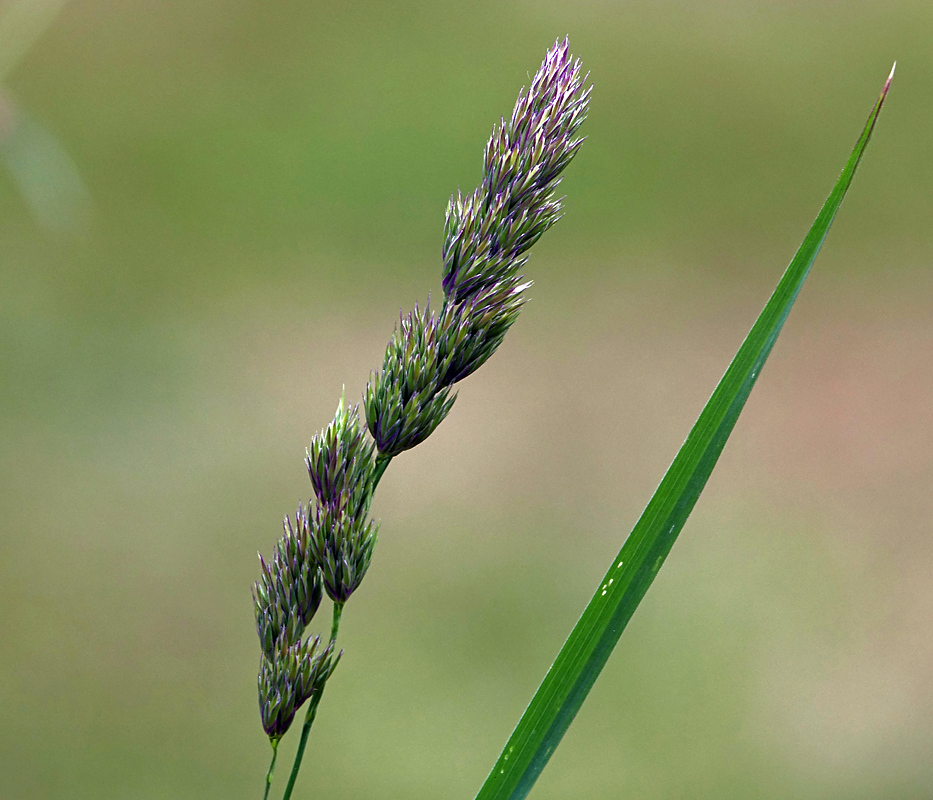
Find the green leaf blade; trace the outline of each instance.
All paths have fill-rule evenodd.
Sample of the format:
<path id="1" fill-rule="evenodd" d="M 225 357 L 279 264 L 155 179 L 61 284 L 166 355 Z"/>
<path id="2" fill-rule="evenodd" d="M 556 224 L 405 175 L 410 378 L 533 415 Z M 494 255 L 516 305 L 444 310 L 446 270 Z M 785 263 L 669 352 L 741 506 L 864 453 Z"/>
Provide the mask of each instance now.
<path id="1" fill-rule="evenodd" d="M 784 324 L 826 236 L 866 148 L 894 74 L 893 69 L 840 176 L 777 287 L 734 358 L 648 504 L 548 672 L 477 795 L 475 800 L 520 800 L 527 795 L 577 713 L 626 626 L 671 549 L 705 485 Z"/>

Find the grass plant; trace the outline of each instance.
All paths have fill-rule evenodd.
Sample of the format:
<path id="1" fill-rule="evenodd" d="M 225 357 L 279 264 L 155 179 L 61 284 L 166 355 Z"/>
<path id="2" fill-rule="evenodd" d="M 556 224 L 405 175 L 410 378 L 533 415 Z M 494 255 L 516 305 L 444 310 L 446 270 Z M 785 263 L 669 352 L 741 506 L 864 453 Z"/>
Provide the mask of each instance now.
<path id="1" fill-rule="evenodd" d="M 524 305 L 530 284 L 522 274 L 530 247 L 561 217 L 561 200 L 555 193 L 563 172 L 583 143 L 577 132 L 587 113 L 590 91 L 566 40 L 551 47 L 527 90 L 522 90 L 509 120 L 502 119 L 485 146 L 483 180 L 472 194 L 452 196 L 447 209 L 443 250 L 443 299 L 439 309 L 419 308 L 401 316 L 379 370 L 372 374 L 363 398 L 363 411 L 341 398 L 333 421 L 309 443 L 306 462 L 314 496 L 284 523 L 284 532 L 268 561 L 260 556 L 260 577 L 252 589 L 261 654 L 258 682 L 261 720 L 273 750 L 263 797 L 270 795 L 279 743 L 307 703 L 295 760 L 282 799 L 292 796 L 319 703 L 342 655 L 336 644 L 344 608 L 367 574 L 377 540 L 378 524 L 369 516 L 373 495 L 392 458 L 424 441 L 447 416 L 455 402 L 454 385 L 474 372 L 496 351 Z M 544 679 L 477 796 L 478 800 L 517 800 L 526 796 L 570 725 L 624 629 L 659 570 L 704 487 L 779 334 L 857 169 L 890 85 L 890 76 L 839 178 L 789 267 L 703 410 L 685 442 Z M 326 594 L 332 602 L 333 614 L 329 639 L 304 634 Z"/>

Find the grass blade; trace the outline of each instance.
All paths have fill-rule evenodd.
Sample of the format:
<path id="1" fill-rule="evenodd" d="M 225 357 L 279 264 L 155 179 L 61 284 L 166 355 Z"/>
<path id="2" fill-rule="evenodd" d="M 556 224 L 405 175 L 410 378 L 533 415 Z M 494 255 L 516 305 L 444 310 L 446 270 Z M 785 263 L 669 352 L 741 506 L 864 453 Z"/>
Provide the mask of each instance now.
<path id="1" fill-rule="evenodd" d="M 574 718 L 628 622 L 668 554 L 707 481 L 789 313 L 848 188 L 870 138 L 893 75 L 893 69 L 840 176 L 775 291 L 728 368 L 617 557 L 559 653 L 480 790 L 475 800 L 518 800 L 525 798 Z"/>

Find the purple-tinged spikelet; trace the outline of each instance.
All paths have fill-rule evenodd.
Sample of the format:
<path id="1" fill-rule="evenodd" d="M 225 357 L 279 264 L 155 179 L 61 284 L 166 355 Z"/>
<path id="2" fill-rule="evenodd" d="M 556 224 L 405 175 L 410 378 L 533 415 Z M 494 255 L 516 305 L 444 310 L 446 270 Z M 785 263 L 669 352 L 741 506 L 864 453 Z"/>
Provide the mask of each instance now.
<path id="1" fill-rule="evenodd" d="M 428 308 L 421 310 L 417 306 L 407 317 L 403 316 L 386 350 L 382 370 L 374 375 L 367 385 L 364 402 L 368 427 L 381 455 L 392 457 L 423 442 L 446 417 L 455 400 L 441 380 L 448 368 L 451 358 L 438 347 L 439 333 L 435 317 Z"/>
<path id="2" fill-rule="evenodd" d="M 333 420 L 325 430 L 313 438 L 307 450 L 306 464 L 317 501 L 322 505 L 346 507 L 353 516 L 363 516 L 368 510 L 372 478 L 374 447 L 373 442 L 366 438 L 358 419 L 358 406 L 347 407 L 342 397 Z"/>
<path id="3" fill-rule="evenodd" d="M 287 732 L 296 712 L 304 702 L 321 689 L 335 669 L 341 654 L 333 655 L 334 643 L 330 643 L 322 649 L 319 636 L 315 636 L 304 642 L 298 642 L 290 646 L 282 644 L 275 651 L 271 658 L 263 655 L 258 680 L 260 710 L 263 727 L 270 739 L 278 740 Z"/>
<path id="4" fill-rule="evenodd" d="M 491 286 L 481 289 L 460 305 L 447 302 L 437 320 L 438 333 L 436 337 L 442 361 L 448 365 L 441 378 L 442 385 L 449 386 L 465 378 L 481 366 L 496 350 L 526 301 L 524 290 L 531 284 L 516 277 L 511 277 Z"/>
<path id="5" fill-rule="evenodd" d="M 504 120 L 494 129 L 485 149 L 483 181 L 472 195 L 452 197 L 447 209 L 446 234 L 443 250 L 444 269 L 443 288 L 449 301 L 461 305 L 477 292 L 515 276 L 527 260 L 522 256 L 561 215 L 561 202 L 554 194 L 562 172 L 576 154 L 583 140 L 575 136 L 585 117 L 590 89 L 584 89 L 579 62 L 572 59 L 566 39 L 550 49 L 527 91 L 522 90 L 508 123 Z"/>
<path id="6" fill-rule="evenodd" d="M 377 540 L 378 524 L 365 517 L 354 517 L 336 506 L 320 505 L 315 509 L 313 518 L 308 518 L 307 525 L 310 531 L 309 548 L 313 558 L 320 568 L 324 589 L 335 603 L 345 603 L 361 582 L 368 569 Z"/>
<path id="7" fill-rule="evenodd" d="M 296 515 L 296 528 L 292 527 L 291 521 L 286 517 L 283 525 L 285 533 L 276 546 L 271 559 L 267 563 L 260 555 L 261 577 L 253 586 L 254 607 L 258 634 L 263 652 L 269 657 L 282 642 L 290 646 L 297 643 L 319 607 L 322 597 L 321 574 L 309 551 L 310 545 L 304 514 L 300 506 Z"/>

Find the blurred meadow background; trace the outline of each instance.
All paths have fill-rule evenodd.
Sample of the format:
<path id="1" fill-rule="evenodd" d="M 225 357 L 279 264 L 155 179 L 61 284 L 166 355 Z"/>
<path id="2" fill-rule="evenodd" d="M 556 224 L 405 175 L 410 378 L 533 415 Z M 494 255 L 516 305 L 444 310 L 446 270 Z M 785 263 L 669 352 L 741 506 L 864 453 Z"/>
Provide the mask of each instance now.
<path id="1" fill-rule="evenodd" d="M 342 388 L 358 398 L 402 310 L 439 294 L 443 211 L 450 192 L 477 185 L 484 142 L 556 38 L 567 34 L 595 84 L 585 146 L 566 174 L 566 217 L 536 246 L 527 270 L 534 296 L 493 361 L 464 383 L 452 414 L 426 444 L 392 462 L 373 505 L 383 527 L 370 574 L 343 614 L 343 659 L 318 714 L 296 798 L 471 798 L 830 190 L 895 59 L 899 70 L 866 159 L 778 345 L 690 522 L 532 798 L 933 798 L 933 312 L 932 5 L 927 2 L 712 2 L 561 0 L 474 2 L 254 0 L 4 0 L 0 9 L 0 799 L 258 799 L 269 755 L 255 700 L 258 653 L 249 588 L 286 515 L 311 494 L 302 460 L 309 437 L 330 420 Z M 298 733 L 291 733 L 278 763 L 290 765 Z"/>

